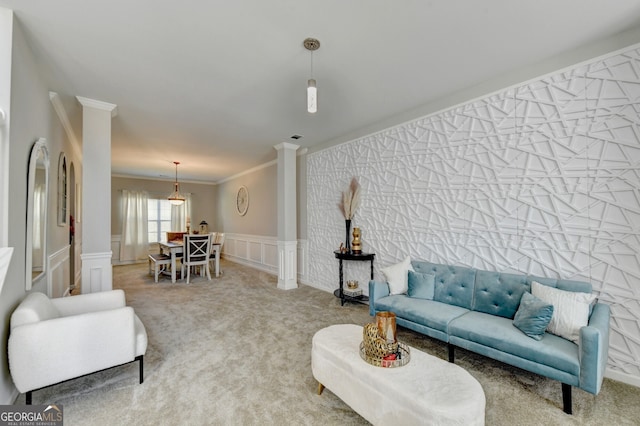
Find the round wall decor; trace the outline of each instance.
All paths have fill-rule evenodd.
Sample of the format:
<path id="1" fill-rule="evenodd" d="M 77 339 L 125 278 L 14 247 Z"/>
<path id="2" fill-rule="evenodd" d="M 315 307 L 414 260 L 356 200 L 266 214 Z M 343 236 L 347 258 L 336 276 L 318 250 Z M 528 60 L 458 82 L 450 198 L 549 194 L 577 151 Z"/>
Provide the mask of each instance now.
<path id="1" fill-rule="evenodd" d="M 236 200 L 236 209 L 239 215 L 244 216 L 248 210 L 249 202 L 249 195 L 248 190 L 245 186 L 241 186 L 237 191 Z"/>

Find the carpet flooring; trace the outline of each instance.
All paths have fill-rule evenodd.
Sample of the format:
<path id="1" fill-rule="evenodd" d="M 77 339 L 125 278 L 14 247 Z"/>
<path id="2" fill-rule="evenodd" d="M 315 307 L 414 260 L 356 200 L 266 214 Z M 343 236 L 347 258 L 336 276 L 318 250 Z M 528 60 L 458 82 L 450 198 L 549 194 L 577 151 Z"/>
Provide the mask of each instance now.
<path id="1" fill-rule="evenodd" d="M 128 304 L 132 306 L 147 328 L 149 344 L 145 360 L 145 382 L 138 385 L 137 363 L 112 369 L 34 392 L 33 404 L 63 404 L 65 425 L 359 425 L 368 423 L 328 390 L 317 396 L 317 384 L 311 373 L 311 339 L 316 331 L 331 324 L 352 323 L 363 325 L 371 321 L 367 306 L 351 304 L 342 305 L 332 294 L 302 285 L 297 289 L 285 291 L 277 289 L 275 276 L 223 260 L 221 277 L 211 279 L 195 277 L 189 285 L 180 282 L 173 284 L 165 277 L 157 285 L 147 273 L 147 264 L 113 267 L 114 287 L 125 289 Z M 574 388 L 573 400 L 574 416 L 562 413 L 561 384 L 463 350 L 456 350 L 456 363 L 471 373 L 482 384 L 486 397 L 486 425 L 640 425 L 640 388 L 606 379 L 598 397 Z M 400 341 L 447 360 L 446 344 L 399 327 L 398 334 Z M 24 404 L 24 394 L 15 403 Z"/>

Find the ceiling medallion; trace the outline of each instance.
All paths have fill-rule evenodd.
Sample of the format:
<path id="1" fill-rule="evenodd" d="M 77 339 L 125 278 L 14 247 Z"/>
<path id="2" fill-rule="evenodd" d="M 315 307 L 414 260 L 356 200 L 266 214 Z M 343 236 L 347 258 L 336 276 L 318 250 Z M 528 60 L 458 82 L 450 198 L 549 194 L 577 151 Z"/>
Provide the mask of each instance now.
<path id="1" fill-rule="evenodd" d="M 304 47 L 308 50 L 313 51 L 317 50 L 320 46 L 320 41 L 314 38 L 306 38 L 303 42 Z"/>

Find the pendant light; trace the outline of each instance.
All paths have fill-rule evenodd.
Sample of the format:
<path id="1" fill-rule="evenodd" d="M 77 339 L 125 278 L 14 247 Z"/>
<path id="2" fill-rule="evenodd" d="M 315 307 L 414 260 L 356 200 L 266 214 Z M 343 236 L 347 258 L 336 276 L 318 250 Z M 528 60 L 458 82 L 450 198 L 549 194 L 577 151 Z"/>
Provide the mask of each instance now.
<path id="1" fill-rule="evenodd" d="M 307 110 L 309 113 L 313 113 L 317 112 L 317 92 L 316 81 L 313 77 L 313 51 L 317 50 L 320 46 L 320 42 L 316 39 L 312 38 L 306 38 L 303 43 L 304 47 L 311 52 L 311 77 L 308 81 L 307 88 Z"/>
<path id="2" fill-rule="evenodd" d="M 177 171 L 178 165 L 181 163 L 174 161 L 175 167 L 175 175 L 174 192 L 169 195 L 168 199 L 172 205 L 181 205 L 185 202 L 185 197 L 180 193 L 179 188 L 178 178 Z"/>

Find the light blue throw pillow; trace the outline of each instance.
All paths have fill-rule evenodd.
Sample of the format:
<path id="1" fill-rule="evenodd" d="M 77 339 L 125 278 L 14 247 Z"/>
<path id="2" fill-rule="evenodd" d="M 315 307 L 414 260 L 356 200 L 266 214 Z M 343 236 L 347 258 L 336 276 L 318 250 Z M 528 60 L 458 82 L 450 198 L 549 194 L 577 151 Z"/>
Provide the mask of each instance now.
<path id="1" fill-rule="evenodd" d="M 435 289 L 435 275 L 417 272 L 409 270 L 408 273 L 408 289 L 407 293 L 409 297 L 433 300 Z"/>
<path id="2" fill-rule="evenodd" d="M 522 296 L 519 308 L 514 317 L 513 325 L 515 326 L 528 336 L 537 340 L 541 340 L 552 317 L 554 308 L 553 305 L 549 304 L 534 296 L 530 292 L 525 292 Z"/>

